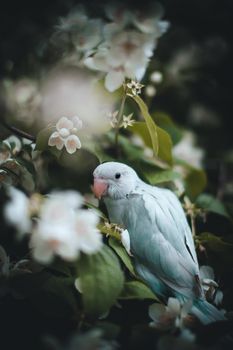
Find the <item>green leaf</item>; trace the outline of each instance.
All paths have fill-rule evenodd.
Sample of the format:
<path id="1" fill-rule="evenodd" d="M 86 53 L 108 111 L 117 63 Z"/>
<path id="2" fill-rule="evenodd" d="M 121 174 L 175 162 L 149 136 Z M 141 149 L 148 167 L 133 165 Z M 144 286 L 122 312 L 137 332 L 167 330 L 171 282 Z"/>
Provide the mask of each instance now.
<path id="1" fill-rule="evenodd" d="M 126 159 L 130 161 L 135 160 L 141 159 L 143 156 L 143 150 L 142 148 L 135 145 L 126 137 L 122 135 L 119 135 L 119 143 Z"/>
<path id="2" fill-rule="evenodd" d="M 203 245 L 212 252 L 219 258 L 227 264 L 232 264 L 229 266 L 232 266 L 233 260 L 233 244 L 229 242 L 224 241 L 222 237 L 219 237 L 211 233 L 205 232 L 199 235 L 198 236 L 198 241 L 200 241 L 202 245 Z"/>
<path id="3" fill-rule="evenodd" d="M 139 281 L 130 281 L 132 282 L 127 282 L 125 283 L 123 291 L 120 297 L 120 299 L 127 299 L 125 300 L 134 299 L 140 299 L 138 300 L 150 299 L 159 301 L 159 300 L 149 287 L 148 287 L 143 283 Z"/>
<path id="4" fill-rule="evenodd" d="M 159 158 L 163 160 L 169 164 L 170 165 L 174 164 L 173 163 L 172 152 L 172 142 L 170 137 L 168 133 L 161 128 L 157 126 L 157 130 L 159 142 L 159 150 L 158 154 Z"/>
<path id="5" fill-rule="evenodd" d="M 21 185 L 28 191 L 33 192 L 35 188 L 35 184 L 34 179 L 32 175 L 25 167 L 21 167 L 21 176 L 20 174 L 21 180 Z"/>
<path id="6" fill-rule="evenodd" d="M 53 126 L 48 126 L 40 131 L 37 135 L 36 140 L 36 145 L 35 150 L 42 151 L 47 150 L 49 146 L 48 145 L 48 141 L 51 134 L 55 131 L 55 127 Z"/>
<path id="7" fill-rule="evenodd" d="M 186 165 L 187 174 L 185 177 L 185 188 L 187 195 L 191 198 L 189 199 L 193 200 L 203 191 L 205 187 L 207 182 L 206 173 L 201 169 L 194 168 L 190 166 Z"/>
<path id="8" fill-rule="evenodd" d="M 107 312 L 111 306 L 115 303 L 123 288 L 124 276 L 120 266 L 120 264 L 116 256 L 110 248 L 105 245 L 99 253 L 92 255 L 82 255 L 77 264 L 78 274 L 82 291 L 83 304 L 85 311 L 93 316 L 97 317 Z"/>
<path id="9" fill-rule="evenodd" d="M 114 250 L 120 258 L 124 264 L 130 272 L 131 274 L 135 276 L 135 273 L 133 265 L 131 260 L 128 254 L 123 246 L 120 242 L 120 241 L 112 237 L 110 237 L 109 240 L 109 244 L 112 249 L 114 249 Z"/>
<path id="10" fill-rule="evenodd" d="M 153 148 L 151 139 L 150 134 L 148 130 L 148 128 L 145 122 L 136 122 L 130 127 L 130 131 L 132 131 L 140 136 L 144 142 L 147 147 L 152 148 Z"/>
<path id="11" fill-rule="evenodd" d="M 170 137 L 168 133 L 164 130 L 157 126 L 148 111 L 148 109 L 146 105 L 142 99 L 138 96 L 134 96 L 132 97 L 138 105 L 145 120 L 147 129 L 150 136 L 151 141 L 151 145 L 154 152 L 154 155 L 164 161 L 170 165 L 172 165 L 172 142 Z M 145 128 L 144 126 L 144 130 L 141 131 L 141 135 L 143 135 L 144 139 L 149 137 L 145 137 Z"/>
<path id="12" fill-rule="evenodd" d="M 180 178 L 180 174 L 172 170 L 163 170 L 161 171 L 156 171 L 152 173 L 145 173 L 145 175 L 150 184 L 154 185 L 160 183 L 173 181 L 174 180 Z"/>
<path id="13" fill-rule="evenodd" d="M 207 210 L 208 212 L 212 212 L 226 217 L 229 218 L 229 215 L 226 210 L 225 207 L 222 202 L 210 194 L 203 193 L 199 195 L 196 201 L 196 205 L 201 208 Z"/>
<path id="14" fill-rule="evenodd" d="M 110 227 L 106 227 L 106 224 L 100 223 L 99 225 L 98 223 L 98 228 L 101 232 L 102 233 L 106 235 L 106 236 L 110 236 L 115 238 L 116 240 L 120 241 L 121 237 L 120 235 L 120 231 L 117 230 L 114 226 Z"/>
<path id="15" fill-rule="evenodd" d="M 2 166 L 3 169 L 7 172 L 9 176 L 13 177 L 15 183 L 19 183 L 28 191 L 33 191 L 35 187 L 35 185 L 34 180 L 32 175 L 27 169 L 24 165 L 20 164 L 16 159 L 11 159 L 11 158 L 6 160 Z"/>
<path id="16" fill-rule="evenodd" d="M 156 112 L 152 114 L 152 116 L 159 127 L 160 127 L 166 131 L 170 136 L 172 140 L 173 145 L 177 144 L 182 138 L 182 131 L 173 121 L 170 116 L 169 116 L 163 112 Z"/>
<path id="17" fill-rule="evenodd" d="M 103 152 L 103 149 L 95 142 L 90 142 L 86 140 L 82 141 L 82 145 L 83 149 L 85 149 L 96 156 L 98 159 L 100 163 L 102 163 L 108 161 L 112 161 L 113 159 L 113 158 Z"/>

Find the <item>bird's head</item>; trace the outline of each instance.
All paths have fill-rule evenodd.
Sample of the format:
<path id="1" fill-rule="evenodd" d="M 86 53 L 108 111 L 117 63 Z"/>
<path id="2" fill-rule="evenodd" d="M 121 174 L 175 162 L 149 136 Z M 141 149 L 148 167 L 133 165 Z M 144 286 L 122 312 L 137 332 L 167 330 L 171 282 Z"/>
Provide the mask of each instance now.
<path id="1" fill-rule="evenodd" d="M 139 179 L 135 171 L 130 167 L 122 163 L 116 162 L 107 162 L 98 166 L 95 170 L 93 174 L 94 178 L 94 183 L 92 189 L 97 198 L 108 197 L 114 199 L 121 199 L 126 197 L 130 192 L 134 190 L 136 186 Z"/>

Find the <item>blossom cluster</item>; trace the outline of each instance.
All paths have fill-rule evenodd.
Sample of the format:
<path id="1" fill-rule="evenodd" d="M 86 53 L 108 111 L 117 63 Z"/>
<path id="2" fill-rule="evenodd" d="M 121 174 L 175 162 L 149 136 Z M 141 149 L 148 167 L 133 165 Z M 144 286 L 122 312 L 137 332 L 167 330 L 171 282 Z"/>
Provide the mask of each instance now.
<path id="1" fill-rule="evenodd" d="M 152 304 L 149 308 L 149 317 L 153 320 L 150 324 L 150 326 L 154 327 L 159 329 L 168 330 L 175 328 L 183 328 L 184 323 L 187 316 L 192 306 L 192 302 L 188 301 L 182 305 L 178 299 L 170 297 L 168 300 L 167 306 L 158 303 Z"/>
<path id="2" fill-rule="evenodd" d="M 168 300 L 167 306 L 157 303 L 150 305 L 148 312 L 151 319 L 150 326 L 162 330 L 171 330 L 175 328 L 184 329 L 188 324 L 192 322 L 189 313 L 192 307 L 192 300 L 189 300 L 182 304 L 177 298 L 170 297 Z M 218 285 L 214 279 L 215 275 L 212 267 L 206 265 L 200 266 L 200 280 L 205 296 L 208 301 L 213 303 L 217 306 L 221 305 L 223 297 L 223 292 L 218 289 Z M 221 310 L 224 315 L 225 311 Z"/>
<path id="3" fill-rule="evenodd" d="M 73 154 L 76 150 L 81 148 L 81 142 L 78 136 L 77 135 L 78 130 L 82 129 L 83 124 L 81 119 L 79 117 L 75 116 L 70 119 L 66 117 L 63 117 L 59 119 L 56 125 L 56 131 L 53 132 L 50 136 L 48 141 L 48 145 L 51 146 L 56 146 L 57 150 L 62 150 L 65 145 L 66 150 L 69 154 Z"/>
<path id="4" fill-rule="evenodd" d="M 39 109 L 41 101 L 41 96 L 39 87 L 39 83 L 35 80 L 26 78 L 28 79 L 20 79 L 13 81 L 14 80 L 4 79 L 3 84 L 4 100 L 7 113 L 12 119 L 12 116 L 17 115 L 17 118 L 19 121 L 27 126 L 31 126 L 36 120 L 39 116 Z"/>
<path id="5" fill-rule="evenodd" d="M 65 18 L 61 19 L 57 29 L 58 34 L 67 40 L 71 40 L 74 48 L 76 59 L 87 67 L 91 69 L 105 73 L 105 86 L 107 90 L 112 92 L 122 86 L 125 78 L 134 79 L 140 81 L 144 75 L 150 59 L 152 56 L 157 44 L 158 38 L 168 30 L 169 23 L 161 19 L 164 15 L 162 6 L 158 3 L 154 3 L 152 8 L 148 8 L 144 13 L 136 10 L 130 11 L 123 6 L 119 4 L 110 3 L 105 9 L 106 15 L 108 22 L 104 22 L 97 19 L 89 19 L 84 9 L 80 7 Z"/>
<path id="6" fill-rule="evenodd" d="M 101 235 L 98 230 L 97 226 L 99 219 L 97 214 L 92 210 L 82 209 L 83 199 L 81 195 L 75 191 L 61 191 L 53 192 L 44 198 L 40 194 L 35 194 L 28 198 L 24 193 L 13 187 L 10 187 L 8 192 L 10 197 L 10 201 L 6 205 L 4 209 L 6 219 L 9 223 L 17 228 L 20 238 L 26 234 L 30 234 L 30 239 L 29 243 L 34 259 L 42 263 L 48 263 L 52 261 L 55 255 L 59 256 L 63 259 L 69 261 L 73 261 L 79 256 L 80 252 L 91 254 L 97 251 L 101 248 L 102 242 Z"/>

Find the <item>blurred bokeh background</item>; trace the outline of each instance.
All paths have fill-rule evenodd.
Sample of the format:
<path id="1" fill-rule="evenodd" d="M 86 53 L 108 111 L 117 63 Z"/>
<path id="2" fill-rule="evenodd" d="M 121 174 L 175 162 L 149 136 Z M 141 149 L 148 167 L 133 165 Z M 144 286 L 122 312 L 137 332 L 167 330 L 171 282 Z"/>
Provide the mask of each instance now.
<path id="1" fill-rule="evenodd" d="M 213 186 L 221 186 L 231 169 L 224 169 L 232 163 L 232 132 L 231 123 L 233 106 L 232 91 L 232 35 L 233 27 L 232 23 L 233 3 L 229 0 L 224 0 L 220 2 L 216 0 L 162 0 L 165 10 L 165 18 L 170 21 L 171 27 L 158 45 L 153 63 L 150 67 L 151 71 L 158 69 L 164 74 L 164 84 L 159 87 L 157 95 L 153 102 L 157 109 L 169 112 L 176 122 L 193 129 L 198 134 L 198 143 L 207 151 L 206 166 L 213 181 Z M 52 35 L 59 16 L 65 16 L 75 4 L 84 3 L 94 17 L 103 15 L 105 1 L 64 1 L 60 0 L 44 1 L 24 1 L 19 2 L 7 1 L 1 9 L 0 18 L 0 33 L 1 37 L 0 54 L 0 78 L 19 78 L 26 77 L 37 78 L 43 70 L 54 65 L 60 54 L 59 50 L 52 49 L 48 39 Z M 133 8 L 146 7 L 144 3 L 128 1 L 129 6 Z M 1 115 L 3 112 L 3 103 L 1 103 Z"/>

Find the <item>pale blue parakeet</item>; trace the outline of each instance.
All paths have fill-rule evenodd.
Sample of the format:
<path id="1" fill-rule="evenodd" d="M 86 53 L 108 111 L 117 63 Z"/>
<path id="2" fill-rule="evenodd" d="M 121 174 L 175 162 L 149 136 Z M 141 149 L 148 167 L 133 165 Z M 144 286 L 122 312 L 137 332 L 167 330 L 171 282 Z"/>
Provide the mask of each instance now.
<path id="1" fill-rule="evenodd" d="M 130 248 L 133 255 L 136 270 L 143 280 L 149 285 L 156 295 L 165 301 L 172 295 L 182 302 L 192 299 L 193 303 L 191 313 L 198 317 L 204 324 L 225 319 L 221 312 L 205 300 L 199 276 L 199 267 L 191 231 L 182 207 L 177 197 L 169 190 L 148 185 L 140 179 L 132 168 L 122 163 L 114 162 L 108 162 L 98 166 L 94 172 L 94 181 L 93 190 L 97 197 L 103 197 L 111 222 L 119 224 L 128 230 L 130 238 Z"/>

